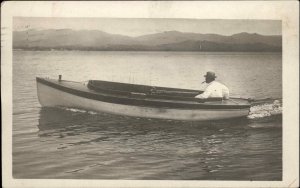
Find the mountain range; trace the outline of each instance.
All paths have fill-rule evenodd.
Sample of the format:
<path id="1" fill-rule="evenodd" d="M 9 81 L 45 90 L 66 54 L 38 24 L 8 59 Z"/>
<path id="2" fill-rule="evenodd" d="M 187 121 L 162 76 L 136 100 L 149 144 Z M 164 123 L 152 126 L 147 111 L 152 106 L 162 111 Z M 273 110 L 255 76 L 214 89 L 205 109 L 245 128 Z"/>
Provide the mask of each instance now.
<path id="1" fill-rule="evenodd" d="M 97 30 L 83 30 L 61 29 L 55 29 L 41 30 L 29 29 L 31 30 L 19 31 L 13 31 L 13 49 L 38 50 L 85 50 L 108 51 L 219 51 L 266 52 L 281 52 L 282 48 L 282 39 L 281 35 L 264 35 L 248 33 L 244 32 L 226 36 L 215 34 L 209 34 L 191 33 L 175 31 L 168 31 L 160 33 L 144 35 L 136 37 L 125 36 L 125 35 L 112 34 Z"/>

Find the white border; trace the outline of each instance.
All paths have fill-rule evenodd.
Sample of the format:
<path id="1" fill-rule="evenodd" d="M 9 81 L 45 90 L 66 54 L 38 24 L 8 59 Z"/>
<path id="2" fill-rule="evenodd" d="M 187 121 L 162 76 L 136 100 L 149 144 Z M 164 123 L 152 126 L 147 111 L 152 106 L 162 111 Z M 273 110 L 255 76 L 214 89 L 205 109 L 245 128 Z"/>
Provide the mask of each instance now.
<path id="1" fill-rule="evenodd" d="M 2 111 L 2 161 L 3 171 L 2 175 L 4 187 L 36 187 L 40 188 L 47 187 L 201 187 L 298 187 L 299 183 L 299 82 L 299 3 L 296 1 L 231 1 L 227 2 L 221 1 L 162 1 L 143 1 L 116 2 L 118 1 L 86 2 L 81 1 L 75 2 L 24 2 L 19 1 L 15 2 L 2 2 L 1 7 L 1 51 L 1 71 Z M 128 18 L 188 18 L 211 19 L 263 19 L 282 20 L 283 52 L 283 146 L 283 181 L 166 181 L 117 180 L 49 180 L 39 179 L 35 180 L 29 179 L 13 179 L 12 174 L 12 16 L 37 17 L 99 17 Z"/>

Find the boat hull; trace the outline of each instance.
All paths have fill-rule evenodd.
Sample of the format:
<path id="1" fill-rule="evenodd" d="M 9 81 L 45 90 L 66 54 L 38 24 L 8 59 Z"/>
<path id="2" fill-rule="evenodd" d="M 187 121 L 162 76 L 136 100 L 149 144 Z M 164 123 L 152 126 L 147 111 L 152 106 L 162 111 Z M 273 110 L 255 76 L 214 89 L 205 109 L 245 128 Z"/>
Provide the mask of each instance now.
<path id="1" fill-rule="evenodd" d="M 59 90 L 41 82 L 37 82 L 37 88 L 38 98 L 41 105 L 47 107 L 55 107 L 57 106 L 84 109 L 94 111 L 128 116 L 150 118 L 166 119 L 179 120 L 198 121 L 202 121 L 224 119 L 235 118 L 240 117 L 247 116 L 249 112 L 249 108 L 237 109 L 179 109 L 155 107 L 140 106 L 128 105 L 113 103 L 106 102 L 83 97 Z"/>

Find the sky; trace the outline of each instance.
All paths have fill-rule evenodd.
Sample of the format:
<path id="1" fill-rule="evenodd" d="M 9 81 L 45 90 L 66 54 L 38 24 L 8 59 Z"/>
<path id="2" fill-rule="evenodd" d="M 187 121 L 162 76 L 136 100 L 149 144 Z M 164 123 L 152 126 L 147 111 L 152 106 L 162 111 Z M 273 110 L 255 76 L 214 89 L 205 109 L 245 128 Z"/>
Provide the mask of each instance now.
<path id="1" fill-rule="evenodd" d="M 139 18 L 66 18 L 57 18 L 19 17 L 14 17 L 13 22 L 13 27 L 14 31 L 33 29 L 43 30 L 44 29 L 63 29 L 86 30 L 100 30 L 108 33 L 125 35 L 134 37 L 143 35 L 176 30 L 174 31 L 197 33 L 207 34 L 208 33 L 218 34 L 227 36 L 241 32 L 256 33 L 264 35 L 282 35 L 281 20 L 226 20 L 218 19 L 214 20 L 202 19 L 181 19 Z"/>

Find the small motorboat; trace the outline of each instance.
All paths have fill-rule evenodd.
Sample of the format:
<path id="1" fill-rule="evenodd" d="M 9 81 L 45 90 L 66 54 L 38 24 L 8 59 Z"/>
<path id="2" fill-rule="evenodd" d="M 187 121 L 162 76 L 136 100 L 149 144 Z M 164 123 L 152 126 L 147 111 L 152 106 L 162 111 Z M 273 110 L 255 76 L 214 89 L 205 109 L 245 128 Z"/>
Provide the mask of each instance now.
<path id="1" fill-rule="evenodd" d="M 139 117 L 178 120 L 183 120 L 200 121 L 226 119 L 247 116 L 249 112 L 251 105 L 247 99 L 234 99 L 224 100 L 220 98 L 199 99 L 194 97 L 203 92 L 195 90 L 183 89 L 132 84 L 97 80 L 90 80 L 86 83 L 62 80 L 60 75 L 59 79 L 53 79 L 36 77 L 38 100 L 42 106 L 49 107 L 65 107 L 82 109 L 121 115 Z"/>

